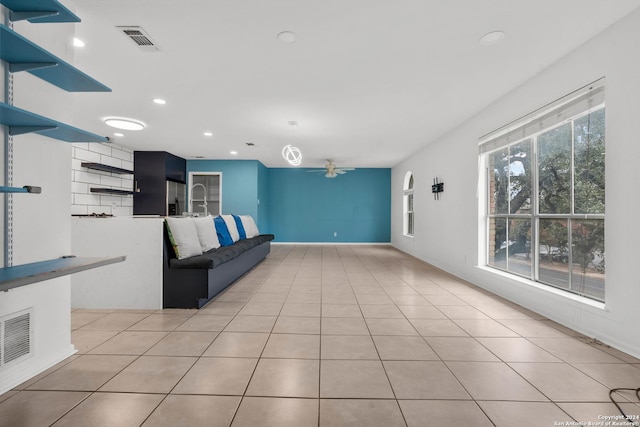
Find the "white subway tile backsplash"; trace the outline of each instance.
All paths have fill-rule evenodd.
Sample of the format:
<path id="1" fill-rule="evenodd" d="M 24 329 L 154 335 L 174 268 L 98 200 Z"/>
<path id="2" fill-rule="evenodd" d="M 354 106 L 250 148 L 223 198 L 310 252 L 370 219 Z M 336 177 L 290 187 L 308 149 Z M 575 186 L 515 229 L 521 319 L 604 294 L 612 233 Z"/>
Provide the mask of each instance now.
<path id="1" fill-rule="evenodd" d="M 112 157 L 104 155 L 101 155 L 100 163 L 104 164 L 121 168 L 122 166 L 122 161 L 123 160 Z"/>
<path id="2" fill-rule="evenodd" d="M 82 170 L 85 169 L 81 166 L 82 160 L 75 158 L 73 158 L 72 161 L 72 169 L 75 170 Z"/>
<path id="3" fill-rule="evenodd" d="M 89 150 L 103 155 L 112 156 L 112 148 L 110 145 L 102 144 L 91 144 L 89 148 Z"/>
<path id="4" fill-rule="evenodd" d="M 120 189 L 123 186 L 122 179 L 118 177 L 112 176 L 101 176 L 100 179 L 100 183 L 103 187 L 104 186 L 112 187 Z"/>
<path id="5" fill-rule="evenodd" d="M 102 195 L 100 204 L 103 206 L 107 206 L 120 205 L 122 204 L 122 197 L 118 196 Z"/>
<path id="6" fill-rule="evenodd" d="M 100 175 L 97 174 L 80 171 L 75 171 L 74 176 L 74 181 L 76 182 L 80 182 L 92 184 L 100 184 Z"/>
<path id="7" fill-rule="evenodd" d="M 111 214 L 111 206 L 91 205 L 93 206 L 88 206 L 88 213 L 91 214 Z"/>
<path id="8" fill-rule="evenodd" d="M 85 183 L 77 182 L 72 182 L 72 193 L 80 193 L 85 194 L 89 193 L 89 185 Z"/>
<path id="9" fill-rule="evenodd" d="M 91 187 L 102 188 L 108 188 L 131 191 L 133 187 L 133 175 L 126 174 L 122 175 L 85 168 L 81 166 L 81 162 L 94 162 L 126 169 L 133 170 L 133 149 L 116 144 L 73 143 L 71 202 L 73 214 L 111 214 L 119 216 L 125 215 L 129 216 L 133 214 L 133 197 L 129 195 L 122 196 L 114 195 L 103 195 L 90 192 Z"/>
<path id="10" fill-rule="evenodd" d="M 73 150 L 75 158 L 81 160 L 81 161 L 94 162 L 99 162 L 101 161 L 100 157 L 102 156 L 98 153 L 97 153 L 76 147 Z"/>
<path id="11" fill-rule="evenodd" d="M 83 143 L 79 142 L 81 143 L 72 143 L 72 144 L 73 147 L 77 147 L 82 149 L 89 150 L 90 143 Z"/>
<path id="12" fill-rule="evenodd" d="M 132 207 L 118 206 L 114 207 L 112 207 L 112 214 L 116 216 L 131 216 L 133 215 L 133 211 Z"/>
<path id="13" fill-rule="evenodd" d="M 71 209 L 71 214 L 74 215 L 84 215 L 88 214 L 88 207 L 85 205 L 80 205 L 72 204 Z"/>
<path id="14" fill-rule="evenodd" d="M 74 194 L 74 204 L 81 205 L 100 205 L 100 196 L 99 196 L 95 194 Z"/>
<path id="15" fill-rule="evenodd" d="M 122 150 L 116 149 L 118 148 L 113 148 L 112 151 L 112 156 L 119 159 L 127 161 L 131 161 L 132 159 L 132 153 L 129 153 Z"/>

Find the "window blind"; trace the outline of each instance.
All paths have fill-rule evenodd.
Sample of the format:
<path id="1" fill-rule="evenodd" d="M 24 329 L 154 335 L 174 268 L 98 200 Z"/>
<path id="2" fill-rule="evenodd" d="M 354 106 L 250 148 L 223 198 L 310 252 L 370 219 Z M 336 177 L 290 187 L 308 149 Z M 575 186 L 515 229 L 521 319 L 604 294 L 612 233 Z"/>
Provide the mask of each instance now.
<path id="1" fill-rule="evenodd" d="M 496 150 L 545 130 L 553 127 L 575 116 L 599 106 L 604 103 L 605 78 L 604 77 L 559 99 L 486 135 L 480 138 L 479 146 L 481 154 Z"/>

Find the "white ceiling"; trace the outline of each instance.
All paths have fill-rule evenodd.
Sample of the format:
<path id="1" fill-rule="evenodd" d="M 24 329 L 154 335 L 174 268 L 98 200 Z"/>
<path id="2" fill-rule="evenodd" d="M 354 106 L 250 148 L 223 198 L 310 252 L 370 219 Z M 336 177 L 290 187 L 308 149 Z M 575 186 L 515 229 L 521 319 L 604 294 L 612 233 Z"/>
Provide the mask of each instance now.
<path id="1" fill-rule="evenodd" d="M 213 159 L 256 159 L 269 167 L 289 167 L 279 152 L 286 143 L 301 148 L 304 168 L 322 166 L 329 157 L 342 167 L 391 167 L 430 143 L 639 6 L 640 0 L 393 0 L 80 0 L 75 3 L 82 22 L 76 25 L 76 36 L 86 42 L 85 48 L 76 48 L 75 61 L 80 69 L 113 89 L 112 93 L 83 93 L 76 95 L 76 126 L 111 137 L 115 131 L 101 122 L 107 116 L 138 118 L 148 126 L 143 131 L 128 131 L 114 142 L 139 150 L 165 150 L 188 159 L 198 156 Z M 116 26 L 142 26 L 161 50 L 155 53 L 144 52 L 117 30 Z M 501 44 L 485 47 L 478 42 L 481 36 L 493 30 L 503 30 L 507 36 Z M 278 41 L 275 35 L 284 30 L 296 32 L 297 41 L 289 46 Z M 151 102 L 158 96 L 168 102 L 162 107 Z M 295 132 L 287 127 L 293 119 L 300 124 Z M 204 131 L 212 131 L 213 137 L 202 136 Z"/>

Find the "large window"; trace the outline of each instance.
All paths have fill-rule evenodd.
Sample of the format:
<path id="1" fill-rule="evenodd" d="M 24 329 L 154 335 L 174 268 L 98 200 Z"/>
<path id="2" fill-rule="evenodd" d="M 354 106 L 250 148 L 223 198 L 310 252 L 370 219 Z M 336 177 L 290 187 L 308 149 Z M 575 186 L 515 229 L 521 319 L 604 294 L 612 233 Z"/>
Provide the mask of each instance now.
<path id="1" fill-rule="evenodd" d="M 403 231 L 404 235 L 411 236 L 415 235 L 414 234 L 414 181 L 412 172 L 408 172 L 405 176 L 403 192 Z"/>
<path id="2" fill-rule="evenodd" d="M 487 232 L 487 265 L 511 273 L 593 299 L 603 301 L 605 296 L 604 220 L 605 212 L 605 125 L 604 87 L 601 83 L 573 96 L 570 100 L 528 118 L 523 125 L 481 145 L 487 172 L 487 205 L 486 210 Z"/>

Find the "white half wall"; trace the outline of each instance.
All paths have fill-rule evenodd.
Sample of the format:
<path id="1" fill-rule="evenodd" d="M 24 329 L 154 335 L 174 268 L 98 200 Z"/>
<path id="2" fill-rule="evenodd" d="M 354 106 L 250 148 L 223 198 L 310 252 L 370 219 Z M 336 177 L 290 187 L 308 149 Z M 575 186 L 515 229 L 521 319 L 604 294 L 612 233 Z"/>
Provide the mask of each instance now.
<path id="1" fill-rule="evenodd" d="M 73 253 L 84 256 L 99 257 L 126 255 L 126 261 L 74 274 L 71 278 L 71 307 L 76 308 L 107 309 L 162 309 L 163 255 L 163 218 L 134 218 L 130 217 L 98 218 L 72 218 L 71 236 Z"/>
<path id="2" fill-rule="evenodd" d="M 640 237 L 640 200 L 637 196 L 637 166 L 640 162 L 640 143 L 637 130 L 640 110 L 640 58 L 637 53 L 640 36 L 640 10 L 637 10 L 540 73 L 449 133 L 432 142 L 419 152 L 394 167 L 392 173 L 392 244 L 399 249 L 567 326 L 640 358 L 640 335 L 636 331 L 640 322 L 638 272 L 637 241 Z M 541 107 L 554 100 L 603 76 L 606 76 L 606 254 L 607 260 L 605 309 L 600 308 L 479 268 L 478 243 L 479 224 L 477 191 L 478 185 L 478 141 L 481 136 Z M 402 189 L 405 173 L 410 170 L 415 174 L 415 236 L 411 238 L 402 235 Z M 433 199 L 430 187 L 435 176 L 445 183 L 439 202 Z"/>

